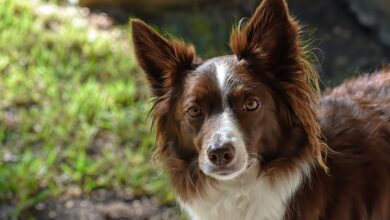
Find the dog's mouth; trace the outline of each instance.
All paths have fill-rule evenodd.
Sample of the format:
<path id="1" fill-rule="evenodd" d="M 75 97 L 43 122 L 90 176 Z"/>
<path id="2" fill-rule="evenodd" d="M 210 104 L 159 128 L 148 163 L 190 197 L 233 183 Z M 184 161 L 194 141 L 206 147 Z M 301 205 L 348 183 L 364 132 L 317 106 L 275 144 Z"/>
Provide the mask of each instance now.
<path id="1" fill-rule="evenodd" d="M 199 160 L 199 168 L 207 175 L 219 180 L 227 180 L 234 179 L 246 170 L 249 159 L 249 155 L 247 151 L 243 136 L 235 123 L 234 118 L 225 111 L 218 119 L 220 123 L 215 126 L 216 130 L 212 131 L 210 136 L 203 139 L 203 142 L 200 147 Z"/>
<path id="2" fill-rule="evenodd" d="M 235 178 L 239 176 L 247 169 L 249 165 L 247 156 L 240 158 L 236 157 L 232 162 L 227 165 L 223 166 L 217 166 L 209 161 L 208 159 L 204 160 L 199 164 L 202 171 L 204 173 L 209 176 L 219 180 L 230 180 Z"/>
<path id="3" fill-rule="evenodd" d="M 214 174 L 212 175 L 227 176 L 234 174 L 234 173 L 239 171 L 241 169 L 238 169 L 234 167 L 222 168 L 218 167 L 216 168 L 212 168 L 208 170 L 208 172 Z"/>
<path id="4" fill-rule="evenodd" d="M 228 176 L 232 174 L 233 173 L 235 172 L 231 170 L 222 170 L 218 171 L 218 170 L 214 172 L 216 174 L 222 176 Z"/>

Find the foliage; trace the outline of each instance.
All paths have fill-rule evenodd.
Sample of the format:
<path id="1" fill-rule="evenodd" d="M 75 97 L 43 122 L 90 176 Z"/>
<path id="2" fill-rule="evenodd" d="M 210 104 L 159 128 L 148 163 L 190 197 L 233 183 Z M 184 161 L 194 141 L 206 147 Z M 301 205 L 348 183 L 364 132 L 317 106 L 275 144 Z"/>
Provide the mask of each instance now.
<path id="1" fill-rule="evenodd" d="M 0 8 L 0 194 L 0 203 L 11 203 L 16 206 L 16 216 L 31 206 L 49 196 L 57 196 L 68 192 L 75 187 L 86 193 L 98 188 L 126 189 L 129 193 L 140 194 L 157 194 L 163 202 L 172 200 L 172 195 L 166 186 L 166 179 L 158 170 L 154 169 L 149 159 L 154 140 L 147 117 L 149 107 L 144 80 L 137 68 L 126 29 L 114 28 L 108 31 L 100 30 L 90 25 L 80 12 L 75 9 L 44 5 L 39 1 L 5 0 Z"/>

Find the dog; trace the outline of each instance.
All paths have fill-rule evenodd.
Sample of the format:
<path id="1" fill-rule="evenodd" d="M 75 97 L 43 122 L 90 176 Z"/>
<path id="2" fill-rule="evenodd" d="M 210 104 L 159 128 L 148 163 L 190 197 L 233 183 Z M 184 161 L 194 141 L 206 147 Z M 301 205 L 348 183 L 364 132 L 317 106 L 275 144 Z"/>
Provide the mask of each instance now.
<path id="1" fill-rule="evenodd" d="M 230 40 L 230 47 L 233 54 L 202 60 L 196 56 L 194 47 L 179 40 L 164 38 L 141 20 L 135 19 L 131 20 L 134 49 L 139 64 L 146 74 L 155 101 L 152 110 L 157 136 L 156 158 L 163 162 L 169 175 L 171 184 L 181 207 L 195 220 L 309 220 L 324 219 L 328 220 L 363 219 L 390 220 L 390 67 L 374 74 L 362 76 L 348 81 L 320 96 L 318 85 L 318 75 L 308 60 L 300 38 L 300 25 L 289 13 L 287 3 L 283 0 L 263 0 L 245 24 L 233 28 Z"/>

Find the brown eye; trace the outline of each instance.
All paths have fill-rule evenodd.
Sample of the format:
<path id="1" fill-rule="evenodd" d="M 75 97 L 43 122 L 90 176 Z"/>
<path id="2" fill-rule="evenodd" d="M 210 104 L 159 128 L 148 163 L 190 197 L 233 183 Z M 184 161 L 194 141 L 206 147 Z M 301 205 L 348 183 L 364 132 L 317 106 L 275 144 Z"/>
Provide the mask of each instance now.
<path id="1" fill-rule="evenodd" d="M 258 101 L 254 99 L 252 99 L 248 100 L 245 104 L 244 110 L 245 109 L 247 111 L 252 111 L 256 110 L 259 106 L 259 102 Z"/>
<path id="2" fill-rule="evenodd" d="M 201 110 L 197 107 L 190 107 L 187 111 L 188 114 L 193 117 L 196 117 L 201 115 Z"/>

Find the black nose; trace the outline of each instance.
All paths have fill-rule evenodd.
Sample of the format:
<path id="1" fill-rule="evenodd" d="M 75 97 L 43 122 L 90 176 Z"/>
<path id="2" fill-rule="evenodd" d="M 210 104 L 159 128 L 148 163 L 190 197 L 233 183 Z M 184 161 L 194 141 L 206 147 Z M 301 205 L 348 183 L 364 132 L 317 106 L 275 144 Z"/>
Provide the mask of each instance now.
<path id="1" fill-rule="evenodd" d="M 227 143 L 220 146 L 213 145 L 209 146 L 208 151 L 207 149 L 208 158 L 212 163 L 218 166 L 223 166 L 228 164 L 233 160 L 235 152 L 235 149 L 231 143 Z"/>

